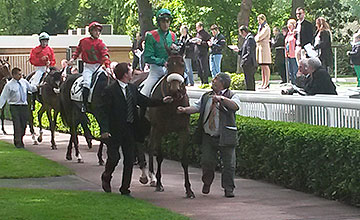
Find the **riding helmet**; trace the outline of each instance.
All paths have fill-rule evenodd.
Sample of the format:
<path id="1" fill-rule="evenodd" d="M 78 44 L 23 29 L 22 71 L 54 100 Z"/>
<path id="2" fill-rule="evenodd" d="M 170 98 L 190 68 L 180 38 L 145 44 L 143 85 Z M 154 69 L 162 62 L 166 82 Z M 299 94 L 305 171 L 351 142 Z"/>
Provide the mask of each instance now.
<path id="1" fill-rule="evenodd" d="M 39 36 L 39 41 L 44 40 L 49 40 L 49 36 L 50 37 L 48 33 L 44 32 L 42 32 Z"/>
<path id="2" fill-rule="evenodd" d="M 163 8 L 164 9 L 161 9 L 157 12 L 156 17 L 158 23 L 161 19 L 168 18 L 171 20 L 172 18 L 171 12 L 167 9 Z"/>
<path id="3" fill-rule="evenodd" d="M 95 21 L 91 23 L 90 23 L 89 27 L 89 31 L 91 31 L 91 29 L 96 27 L 100 29 L 101 32 L 103 28 L 103 26 L 101 24 Z"/>

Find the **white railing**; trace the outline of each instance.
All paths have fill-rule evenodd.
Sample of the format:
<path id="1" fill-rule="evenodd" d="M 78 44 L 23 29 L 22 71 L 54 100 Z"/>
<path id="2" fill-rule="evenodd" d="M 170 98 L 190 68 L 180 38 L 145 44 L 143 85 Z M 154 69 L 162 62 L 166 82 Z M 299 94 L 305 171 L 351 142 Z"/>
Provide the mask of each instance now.
<path id="1" fill-rule="evenodd" d="M 315 125 L 321 125 L 333 127 L 343 127 L 360 129 L 360 100 L 346 97 L 347 96 L 319 95 L 314 96 L 282 95 L 242 91 L 235 91 L 240 97 L 241 103 L 240 110 L 236 113 L 243 116 L 256 117 L 268 120 L 292 122 L 300 122 Z M 188 91 L 191 102 L 192 102 L 199 98 L 204 91 Z"/>
<path id="2" fill-rule="evenodd" d="M 1 54 L 0 57 L 0 59 L 5 59 L 9 58 L 9 63 L 11 66 L 11 68 L 17 67 L 21 69 L 23 74 L 27 75 L 33 71 L 34 71 L 34 67 L 30 64 L 29 60 L 30 56 L 29 54 L 17 55 L 11 55 Z"/>

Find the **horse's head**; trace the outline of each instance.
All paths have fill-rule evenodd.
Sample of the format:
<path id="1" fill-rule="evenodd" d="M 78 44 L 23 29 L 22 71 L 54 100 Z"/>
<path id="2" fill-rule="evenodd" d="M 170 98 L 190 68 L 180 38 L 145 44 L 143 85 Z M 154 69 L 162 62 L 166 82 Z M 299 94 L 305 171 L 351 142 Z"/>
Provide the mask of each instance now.
<path id="1" fill-rule="evenodd" d="M 168 61 L 168 74 L 166 78 L 170 94 L 174 99 L 181 99 L 186 93 L 184 78 L 184 74 L 185 68 L 183 57 L 179 55 L 170 55 Z"/>
<path id="2" fill-rule="evenodd" d="M 9 58 L 5 59 L 7 60 L 0 59 L 0 80 L 4 78 L 9 78 L 13 77 L 11 75 L 10 68 L 11 70 L 10 66 L 9 61 L 8 63 Z"/>
<path id="3" fill-rule="evenodd" d="M 62 83 L 62 72 L 57 69 L 53 67 L 51 69 L 50 67 L 50 72 L 48 73 L 44 79 L 44 84 L 45 82 L 48 86 L 49 85 L 54 88 L 59 88 L 61 83 Z"/>

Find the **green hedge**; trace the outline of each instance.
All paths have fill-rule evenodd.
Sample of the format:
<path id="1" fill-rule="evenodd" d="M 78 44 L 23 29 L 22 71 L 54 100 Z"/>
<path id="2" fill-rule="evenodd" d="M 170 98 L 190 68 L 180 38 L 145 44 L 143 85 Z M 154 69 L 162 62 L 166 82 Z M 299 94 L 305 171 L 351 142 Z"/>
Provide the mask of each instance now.
<path id="1" fill-rule="evenodd" d="M 333 128 L 322 126 L 316 126 L 298 123 L 294 123 L 270 121 L 254 118 L 240 117 L 240 115 L 237 119 L 239 142 L 236 148 L 237 158 L 236 174 L 243 177 L 257 179 L 261 179 L 290 188 L 316 194 L 329 199 L 339 200 L 356 206 L 360 206 L 360 131 L 354 129 L 340 128 Z M 170 136 L 165 141 L 168 145 L 165 152 L 166 157 L 173 159 L 180 159 L 176 149 L 176 144 L 172 144 L 174 136 Z M 190 161 L 199 165 L 200 155 L 199 147 L 191 145 Z M 191 117 L 191 131 L 193 133 L 198 115 Z"/>
<path id="2" fill-rule="evenodd" d="M 270 121 L 238 116 L 237 121 L 239 142 L 236 148 L 237 154 L 237 164 L 236 171 L 237 175 L 248 178 L 261 179 L 294 189 L 312 193 L 323 197 L 342 201 L 360 207 L 360 130 L 344 128 L 334 128 L 295 123 Z M 180 160 L 179 152 L 176 142 L 174 144 L 175 133 L 163 140 L 166 158 Z M 200 166 L 200 151 L 198 146 L 190 144 L 188 151 L 189 159 L 193 165 Z M 99 135 L 99 128 L 93 116 L 91 117 L 91 130 L 94 135 Z M 198 115 L 194 114 L 191 118 L 190 134 L 194 133 Z M 57 127 L 61 131 L 67 131 L 59 116 Z M 44 114 L 43 123 L 48 126 L 47 119 Z"/>

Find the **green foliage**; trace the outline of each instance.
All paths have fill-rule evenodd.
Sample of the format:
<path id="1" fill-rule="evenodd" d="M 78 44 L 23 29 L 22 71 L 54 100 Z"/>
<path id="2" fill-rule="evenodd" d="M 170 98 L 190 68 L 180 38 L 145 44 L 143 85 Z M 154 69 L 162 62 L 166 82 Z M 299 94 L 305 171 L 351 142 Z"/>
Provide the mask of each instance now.
<path id="1" fill-rule="evenodd" d="M 162 208 L 157 207 L 147 202 L 137 199 L 130 198 L 113 193 L 107 193 L 67 190 L 24 189 L 4 188 L 0 188 L 0 196 L 1 194 L 0 206 L 1 220 L 25 219 L 29 220 L 50 219 L 75 219 L 79 220 L 98 219 L 111 219 L 132 220 L 136 219 L 147 220 L 159 219 L 170 220 L 184 220 L 189 218 Z"/>
<path id="2" fill-rule="evenodd" d="M 55 162 L 39 156 L 31 152 L 27 151 L 23 149 L 18 149 L 14 147 L 14 145 L 1 141 L 0 142 L 0 178 L 24 178 L 45 177 L 56 176 L 69 175 L 74 173 L 67 168 L 62 166 Z"/>
<path id="3" fill-rule="evenodd" d="M 230 74 L 231 79 L 231 83 L 230 88 L 232 90 L 244 90 L 246 89 L 245 84 L 245 77 L 244 73 L 227 73 Z"/>
<path id="4" fill-rule="evenodd" d="M 269 121 L 256 118 L 240 117 L 237 118 L 238 136 L 238 145 L 236 146 L 237 160 L 236 173 L 241 176 L 249 178 L 262 179 L 294 189 L 312 193 L 330 199 L 340 200 L 356 206 L 360 206 L 360 172 L 360 148 L 358 143 L 360 142 L 360 131 L 354 129 L 342 128 L 334 128 L 296 123 Z M 168 145 L 163 149 L 166 149 L 165 157 L 175 159 L 179 156 L 174 154 L 175 150 L 171 150 L 174 146 L 174 136 L 169 136 L 167 140 Z M 199 148 L 195 145 L 190 145 L 193 152 L 188 154 L 192 162 L 199 166 L 200 152 Z M 191 116 L 191 135 L 194 132 L 198 115 Z"/>

